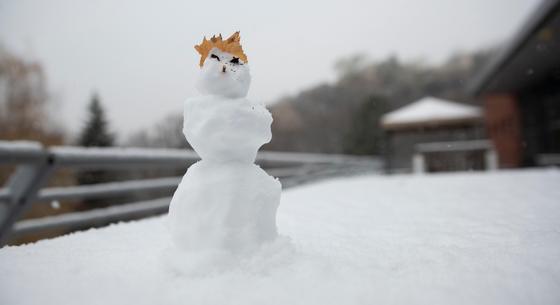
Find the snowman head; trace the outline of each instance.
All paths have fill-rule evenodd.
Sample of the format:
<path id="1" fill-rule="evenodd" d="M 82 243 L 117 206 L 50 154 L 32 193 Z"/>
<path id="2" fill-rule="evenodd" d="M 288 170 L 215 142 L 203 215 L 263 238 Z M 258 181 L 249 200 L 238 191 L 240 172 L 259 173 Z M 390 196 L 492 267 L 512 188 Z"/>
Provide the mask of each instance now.
<path id="1" fill-rule="evenodd" d="M 249 88 L 251 79 L 249 67 L 247 63 L 247 58 L 242 49 L 240 42 L 239 32 L 238 31 L 224 41 L 220 33 L 219 37 L 214 36 L 209 40 L 204 38 L 201 44 L 194 47 L 201 54 L 200 65 L 201 68 L 197 85 L 197 89 L 203 94 L 216 95 L 231 98 L 237 98 L 246 96 Z"/>

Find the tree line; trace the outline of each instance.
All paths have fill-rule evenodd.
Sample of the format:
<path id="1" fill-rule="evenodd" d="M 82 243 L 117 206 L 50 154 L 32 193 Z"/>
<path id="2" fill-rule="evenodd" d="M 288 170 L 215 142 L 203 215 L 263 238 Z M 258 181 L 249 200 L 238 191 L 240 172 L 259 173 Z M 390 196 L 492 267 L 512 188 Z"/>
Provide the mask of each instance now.
<path id="1" fill-rule="evenodd" d="M 281 99 L 269 107 L 274 118 L 273 127 L 273 141 L 264 148 L 272 150 L 294 151 L 324 153 L 340 153 L 364 155 L 377 155 L 383 153 L 383 133 L 380 127 L 380 120 L 383 114 L 415 101 L 425 96 L 433 96 L 466 103 L 475 103 L 465 90 L 468 84 L 492 55 L 491 49 L 469 53 L 455 54 L 441 64 L 425 64 L 413 61 L 407 62 L 392 56 L 384 60 L 374 62 L 368 61 L 364 55 L 352 56 L 341 60 L 334 65 L 338 73 L 338 79 L 332 84 L 322 84 L 305 90 L 294 96 Z"/>

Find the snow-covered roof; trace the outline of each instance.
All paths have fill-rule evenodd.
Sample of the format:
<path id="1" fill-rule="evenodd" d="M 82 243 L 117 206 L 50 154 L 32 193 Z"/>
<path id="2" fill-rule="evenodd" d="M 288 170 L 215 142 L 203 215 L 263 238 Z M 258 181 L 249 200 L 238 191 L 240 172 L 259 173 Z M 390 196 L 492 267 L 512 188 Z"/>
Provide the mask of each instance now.
<path id="1" fill-rule="evenodd" d="M 482 111 L 479 107 L 468 105 L 458 103 L 433 97 L 425 97 L 408 105 L 386 114 L 382 118 L 382 127 L 385 129 L 401 129 L 431 126 L 452 125 L 456 124 L 471 123 L 475 122 L 481 119 L 482 115 Z"/>
<path id="2" fill-rule="evenodd" d="M 190 275 L 175 272 L 167 263 L 165 254 L 170 242 L 165 216 L 94 229 L 28 245 L 0 248 L 0 304 L 136 304 L 244 304 L 476 304 L 560 304 L 558 252 L 560 254 L 560 203 L 560 170 L 553 169 L 434 175 L 428 178 L 409 175 L 359 177 L 338 179 L 296 188 L 283 192 L 277 217 L 279 233 L 288 237 L 292 247 L 269 247 L 219 272 L 210 270 L 206 273 Z"/>

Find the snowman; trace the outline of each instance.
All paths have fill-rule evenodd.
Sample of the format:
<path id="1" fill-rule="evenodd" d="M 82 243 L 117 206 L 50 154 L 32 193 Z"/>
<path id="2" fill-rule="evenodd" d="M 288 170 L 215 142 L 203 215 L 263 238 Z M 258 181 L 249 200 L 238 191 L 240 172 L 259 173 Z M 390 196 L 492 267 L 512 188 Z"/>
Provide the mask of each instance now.
<path id="1" fill-rule="evenodd" d="M 247 58 L 240 44 L 239 31 L 224 40 L 221 35 L 206 39 L 194 47 L 201 56 L 199 78 L 196 86 L 201 96 L 187 99 L 184 103 L 184 121 L 183 132 L 187 140 L 202 159 L 189 167 L 173 196 L 170 206 L 168 219 L 174 248 L 182 253 L 218 253 L 244 254 L 256 251 L 264 244 L 273 241 L 277 238 L 276 213 L 280 199 L 281 185 L 278 180 L 270 176 L 258 166 L 254 164 L 258 149 L 271 140 L 271 130 L 272 116 L 264 106 L 251 102 L 246 98 L 251 79 Z"/>

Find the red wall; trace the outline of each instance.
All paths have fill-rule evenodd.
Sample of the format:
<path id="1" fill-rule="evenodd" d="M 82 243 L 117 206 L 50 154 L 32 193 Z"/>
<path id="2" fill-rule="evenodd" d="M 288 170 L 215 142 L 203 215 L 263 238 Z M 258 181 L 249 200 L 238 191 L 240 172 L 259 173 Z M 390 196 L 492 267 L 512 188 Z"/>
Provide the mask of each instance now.
<path id="1" fill-rule="evenodd" d="M 522 151 L 522 145 L 520 119 L 519 108 L 517 100 L 515 96 L 511 94 L 491 94 L 483 97 L 485 117 L 485 122 L 487 133 L 492 141 L 498 154 L 500 167 L 505 168 L 519 167 L 521 165 Z"/>

